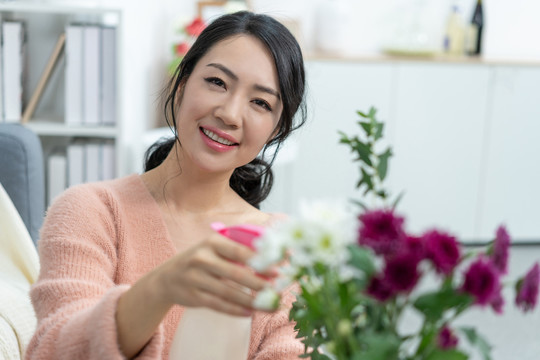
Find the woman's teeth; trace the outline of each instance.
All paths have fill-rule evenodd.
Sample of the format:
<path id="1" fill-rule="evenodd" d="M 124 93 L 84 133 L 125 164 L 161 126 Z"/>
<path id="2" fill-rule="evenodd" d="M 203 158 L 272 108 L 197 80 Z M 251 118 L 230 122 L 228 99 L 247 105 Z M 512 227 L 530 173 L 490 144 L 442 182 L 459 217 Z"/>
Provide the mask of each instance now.
<path id="1" fill-rule="evenodd" d="M 229 146 L 236 144 L 226 139 L 220 137 L 216 134 L 204 128 L 202 128 L 202 132 L 208 137 L 214 141 L 215 141 L 221 144 Z"/>

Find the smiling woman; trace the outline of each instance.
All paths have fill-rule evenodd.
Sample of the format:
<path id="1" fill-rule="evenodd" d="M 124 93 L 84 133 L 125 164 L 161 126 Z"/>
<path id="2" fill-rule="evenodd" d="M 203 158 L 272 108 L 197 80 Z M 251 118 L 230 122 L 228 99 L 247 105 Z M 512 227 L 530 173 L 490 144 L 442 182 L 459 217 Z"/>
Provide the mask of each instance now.
<path id="1" fill-rule="evenodd" d="M 187 308 L 201 307 L 236 316 L 252 317 L 248 359 L 292 359 L 303 353 L 303 345 L 295 338 L 294 325 L 286 316 L 294 298 L 288 291 L 281 300 L 282 308 L 274 313 L 256 310 L 253 298 L 277 276 L 274 269 L 257 275 L 246 266 L 255 253 L 248 247 L 229 240 L 212 229 L 211 224 L 218 222 L 225 225 L 250 224 L 265 227 L 278 220 L 279 216 L 262 212 L 257 208 L 272 188 L 271 164 L 256 156 L 272 145 L 279 147 L 292 131 L 302 125 L 305 119 L 304 98 L 305 80 L 303 58 L 296 40 L 284 26 L 269 16 L 240 12 L 220 17 L 203 31 L 177 68 L 164 96 L 164 110 L 175 137 L 150 147 L 144 172 L 108 182 L 81 185 L 67 190 L 49 209 L 40 240 L 41 275 L 31 294 L 38 318 L 38 329 L 27 351 L 28 359 L 119 358 L 159 359 L 168 358 L 174 332 Z M 240 334 L 228 331 L 221 335 L 232 340 Z M 201 338 L 199 346 L 203 349 L 212 339 Z"/>

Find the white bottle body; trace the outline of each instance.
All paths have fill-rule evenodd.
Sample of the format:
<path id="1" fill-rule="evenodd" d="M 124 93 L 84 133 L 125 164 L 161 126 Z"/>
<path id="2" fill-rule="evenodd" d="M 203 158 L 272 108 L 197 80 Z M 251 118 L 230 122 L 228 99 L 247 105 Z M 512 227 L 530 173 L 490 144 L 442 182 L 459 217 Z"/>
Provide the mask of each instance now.
<path id="1" fill-rule="evenodd" d="M 183 314 L 176 332 L 171 346 L 170 355 L 170 360 L 243 360 L 247 359 L 249 347 L 251 327 L 251 317 L 238 317 L 225 314 L 206 308 L 186 308 Z"/>

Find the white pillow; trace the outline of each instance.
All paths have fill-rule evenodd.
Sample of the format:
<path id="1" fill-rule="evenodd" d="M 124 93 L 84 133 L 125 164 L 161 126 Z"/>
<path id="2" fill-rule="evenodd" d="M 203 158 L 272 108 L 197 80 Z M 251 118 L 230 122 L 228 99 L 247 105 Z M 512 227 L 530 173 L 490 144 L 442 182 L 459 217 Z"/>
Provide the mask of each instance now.
<path id="1" fill-rule="evenodd" d="M 39 273 L 39 261 L 36 249 L 24 224 L 17 211 L 4 189 L 0 183 L 0 295 L 0 345 L 0 354 L 9 359 L 22 359 L 26 348 L 36 328 L 36 319 L 29 295 L 30 286 L 36 281 Z"/>

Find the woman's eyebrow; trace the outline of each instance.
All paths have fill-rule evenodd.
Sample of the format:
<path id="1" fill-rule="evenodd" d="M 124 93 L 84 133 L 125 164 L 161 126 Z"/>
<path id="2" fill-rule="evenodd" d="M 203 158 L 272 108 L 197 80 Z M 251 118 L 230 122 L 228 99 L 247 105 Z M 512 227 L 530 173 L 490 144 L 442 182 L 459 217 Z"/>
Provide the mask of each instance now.
<path id="1" fill-rule="evenodd" d="M 235 73 L 225 66 L 221 64 L 217 63 L 210 63 L 206 65 L 209 67 L 214 67 L 222 71 L 228 76 L 234 80 L 238 80 L 238 76 Z M 281 99 L 279 93 L 275 90 L 271 88 L 262 85 L 257 84 L 253 87 L 257 90 L 276 96 L 280 101 Z"/>
<path id="2" fill-rule="evenodd" d="M 233 72 L 229 69 L 223 65 L 218 63 L 210 63 L 206 66 L 213 67 L 214 67 L 222 71 L 227 75 L 233 79 L 236 80 L 238 80 L 238 76 Z"/>

